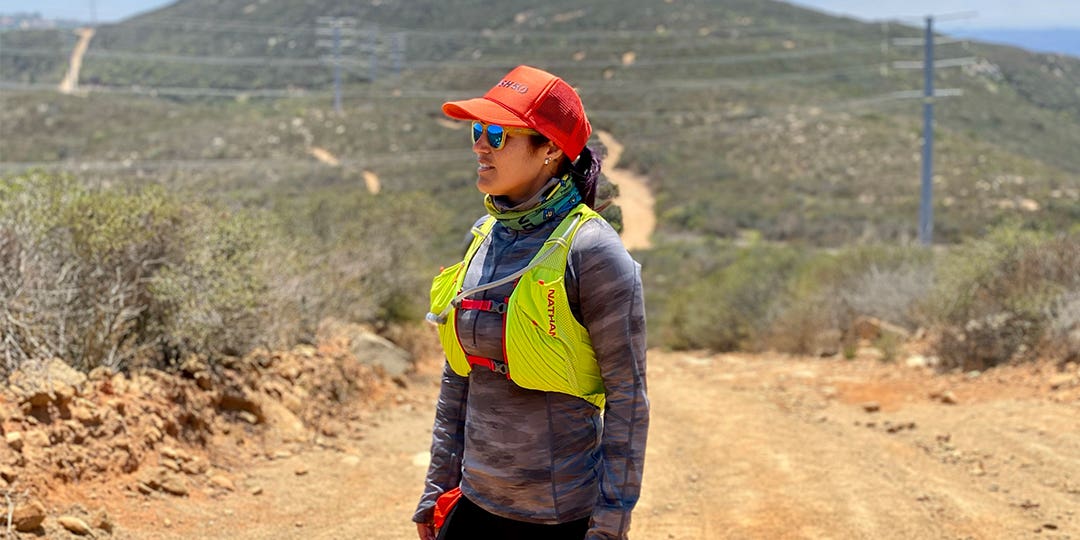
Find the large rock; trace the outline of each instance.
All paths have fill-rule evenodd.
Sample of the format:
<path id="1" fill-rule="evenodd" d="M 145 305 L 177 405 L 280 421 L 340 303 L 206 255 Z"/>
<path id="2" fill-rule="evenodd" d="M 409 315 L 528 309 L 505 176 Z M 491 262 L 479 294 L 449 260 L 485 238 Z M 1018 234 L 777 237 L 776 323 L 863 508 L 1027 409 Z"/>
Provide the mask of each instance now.
<path id="1" fill-rule="evenodd" d="M 376 334 L 370 329 L 362 325 L 345 323 L 339 321 L 327 320 L 320 325 L 317 337 L 320 343 L 338 342 L 346 341 L 348 349 L 360 362 L 380 368 L 390 377 L 400 377 L 411 367 L 413 360 L 411 354 L 397 346 L 390 341 Z"/>
<path id="2" fill-rule="evenodd" d="M 872 317 L 858 317 L 853 324 L 853 333 L 858 339 L 870 341 L 875 341 L 882 337 L 889 336 L 899 341 L 907 340 L 910 336 L 910 332 L 901 327 L 883 320 Z"/>
<path id="3" fill-rule="evenodd" d="M 29 362 L 11 374 L 8 381 L 9 388 L 16 396 L 20 402 L 29 402 L 31 406 L 40 407 L 48 405 L 52 401 L 69 399 L 76 394 L 86 381 L 86 376 L 80 372 L 74 369 L 58 358 L 54 358 L 43 363 Z"/>
<path id="4" fill-rule="evenodd" d="M 258 401 L 266 423 L 274 428 L 273 436 L 280 437 L 282 442 L 296 442 L 308 440 L 308 432 L 302 420 L 287 407 L 281 403 L 269 397 L 261 397 Z"/>

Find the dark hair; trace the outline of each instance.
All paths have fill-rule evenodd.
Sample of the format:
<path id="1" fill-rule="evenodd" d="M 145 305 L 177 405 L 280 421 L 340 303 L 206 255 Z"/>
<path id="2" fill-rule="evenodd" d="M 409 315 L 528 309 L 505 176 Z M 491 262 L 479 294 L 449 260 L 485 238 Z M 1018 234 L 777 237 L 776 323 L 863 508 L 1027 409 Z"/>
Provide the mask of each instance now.
<path id="1" fill-rule="evenodd" d="M 571 161 L 565 154 L 558 169 L 558 176 L 570 173 L 576 186 L 582 197 L 583 202 L 590 208 L 595 210 L 596 195 L 603 159 L 586 144 L 576 161 Z M 539 147 L 551 141 L 544 136 L 539 134 L 529 136 L 534 147 Z"/>

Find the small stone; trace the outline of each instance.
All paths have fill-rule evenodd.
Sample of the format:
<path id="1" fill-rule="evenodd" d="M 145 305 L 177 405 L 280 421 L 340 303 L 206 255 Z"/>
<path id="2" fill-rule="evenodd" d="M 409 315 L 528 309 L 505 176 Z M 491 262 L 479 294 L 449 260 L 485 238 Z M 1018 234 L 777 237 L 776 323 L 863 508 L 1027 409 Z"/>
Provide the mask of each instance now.
<path id="1" fill-rule="evenodd" d="M 6 433 L 5 437 L 7 444 L 14 450 L 21 453 L 24 443 L 23 438 L 21 432 L 13 432 Z"/>
<path id="2" fill-rule="evenodd" d="M 160 481 L 160 489 L 165 492 L 177 496 L 188 496 L 189 491 L 182 479 L 174 476 L 167 476 Z"/>
<path id="3" fill-rule="evenodd" d="M 69 531 L 80 536 L 90 534 L 92 530 L 90 526 L 83 520 L 73 516 L 62 516 L 56 519 L 59 524 Z"/>
<path id="4" fill-rule="evenodd" d="M 862 408 L 865 412 L 870 413 L 879 412 L 881 408 L 880 404 L 874 401 L 870 401 L 862 404 Z"/>
<path id="5" fill-rule="evenodd" d="M 40 527 L 46 516 L 46 509 L 40 502 L 33 501 L 15 507 L 11 516 L 11 522 L 17 532 L 29 532 L 37 530 Z"/>
<path id="6" fill-rule="evenodd" d="M 171 519 L 167 518 L 165 518 L 163 522 L 164 526 L 167 528 L 171 528 L 172 524 L 172 523 Z"/>
<path id="7" fill-rule="evenodd" d="M 211 476 L 209 480 L 210 484 L 218 488 L 228 491 L 235 491 L 236 487 L 232 480 L 227 477 L 223 475 L 215 475 Z"/>
<path id="8" fill-rule="evenodd" d="M 114 526 L 113 522 L 104 508 L 102 508 L 93 514 L 90 520 L 90 524 L 95 528 L 111 533 L 113 532 Z"/>
<path id="9" fill-rule="evenodd" d="M 47 433 L 41 430 L 32 430 L 27 432 L 25 438 L 26 442 L 30 447 L 37 448 L 45 448 L 51 446 L 51 441 Z"/>
<path id="10" fill-rule="evenodd" d="M 1051 523 L 1047 523 L 1043 525 L 1043 528 L 1049 530 L 1057 530 L 1058 528 L 1059 527 L 1055 524 Z"/>
<path id="11" fill-rule="evenodd" d="M 932 399 L 940 402 L 944 404 L 953 405 L 958 404 L 958 400 L 953 392 L 949 390 L 939 391 L 931 392 L 928 396 Z"/>
<path id="12" fill-rule="evenodd" d="M 251 495 L 256 496 L 261 495 L 264 491 L 262 487 L 260 486 L 256 486 L 250 490 Z"/>
<path id="13" fill-rule="evenodd" d="M 905 363 L 908 367 L 915 368 L 920 368 L 927 367 L 930 363 L 927 357 L 922 355 L 916 354 L 911 356 L 906 359 Z"/>
<path id="14" fill-rule="evenodd" d="M 92 426 L 100 424 L 100 417 L 94 413 L 94 411 L 87 407 L 83 406 L 74 406 L 70 408 L 72 418 L 87 426 Z"/>
<path id="15" fill-rule="evenodd" d="M 0 476 L 3 480 L 9 484 L 12 484 L 18 478 L 18 474 L 15 469 L 9 466 L 0 466 Z"/>
<path id="16" fill-rule="evenodd" d="M 1072 386 L 1075 381 L 1073 375 L 1069 374 L 1063 374 L 1052 377 L 1049 381 L 1050 390 L 1058 390 Z"/>
<path id="17" fill-rule="evenodd" d="M 299 476 L 303 476 L 308 474 L 309 471 L 305 466 L 301 466 L 294 470 L 295 475 Z"/>
<path id="18" fill-rule="evenodd" d="M 975 476 L 982 476 L 986 474 L 986 472 L 981 462 L 975 462 L 970 469 L 970 473 Z"/>
<path id="19" fill-rule="evenodd" d="M 190 475 L 196 475 L 205 473 L 208 469 L 208 463 L 192 456 L 189 461 L 182 462 L 180 466 L 182 471 Z"/>

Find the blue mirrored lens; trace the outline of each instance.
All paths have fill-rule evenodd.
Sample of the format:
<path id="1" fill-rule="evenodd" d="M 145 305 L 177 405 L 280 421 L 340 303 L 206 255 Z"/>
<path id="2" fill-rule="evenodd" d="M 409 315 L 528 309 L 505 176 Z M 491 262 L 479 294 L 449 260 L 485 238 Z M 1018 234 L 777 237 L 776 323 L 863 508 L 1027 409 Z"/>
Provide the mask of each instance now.
<path id="1" fill-rule="evenodd" d="M 502 126 L 494 125 L 488 125 L 487 128 L 488 141 L 491 146 L 496 149 L 500 149 L 502 147 L 504 140 L 504 130 Z"/>
<path id="2" fill-rule="evenodd" d="M 472 140 L 474 144 L 479 141 L 484 131 L 484 127 L 482 123 L 473 121 L 472 126 Z"/>

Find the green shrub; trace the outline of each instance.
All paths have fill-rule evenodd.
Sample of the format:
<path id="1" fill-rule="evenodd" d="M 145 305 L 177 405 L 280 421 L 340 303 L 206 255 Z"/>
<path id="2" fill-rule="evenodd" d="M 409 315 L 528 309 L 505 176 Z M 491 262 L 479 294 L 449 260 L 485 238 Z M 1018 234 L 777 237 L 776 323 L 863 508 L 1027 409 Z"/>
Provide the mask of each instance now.
<path id="1" fill-rule="evenodd" d="M 1080 237 L 1074 233 L 1052 235 L 1025 230 L 1009 225 L 996 229 L 984 239 L 970 241 L 948 253 L 940 264 L 937 287 L 925 309 L 928 326 L 940 326 L 945 330 L 938 345 L 944 368 L 982 369 L 1006 362 L 1033 357 L 1055 324 L 1069 325 L 1055 318 L 1058 313 L 1068 319 L 1068 293 L 1080 289 Z"/>
<path id="2" fill-rule="evenodd" d="M 258 308 L 265 282 L 258 273 L 259 239 L 240 215 L 185 201 L 158 188 L 93 190 L 80 185 L 70 177 L 32 172 L 0 180 L 0 328 L 4 335 L 0 350 L 7 371 L 15 369 L 24 361 L 59 357 L 86 371 L 99 365 L 122 370 L 137 361 L 166 362 L 191 352 L 239 351 L 251 345 L 265 313 Z"/>
<path id="3" fill-rule="evenodd" d="M 675 292 L 670 305 L 675 307 L 666 319 L 671 335 L 669 345 L 676 348 L 705 348 L 722 351 L 753 347 L 767 326 L 768 318 L 778 300 L 782 298 L 790 275 L 797 267 L 800 257 L 794 249 L 774 246 L 755 245 L 744 248 L 737 248 L 730 263 L 695 279 L 687 275 L 690 280 Z"/>
<path id="4" fill-rule="evenodd" d="M 239 355 L 255 345 L 259 338 L 269 339 L 264 330 L 273 318 L 266 265 L 262 264 L 266 252 L 264 247 L 269 226 L 259 215 L 248 212 L 226 213 L 219 209 L 196 206 L 188 211 L 187 220 L 178 240 L 181 250 L 173 263 L 157 272 L 150 283 L 150 290 L 158 307 L 157 319 L 163 338 L 182 348 L 215 353 Z"/>
<path id="5" fill-rule="evenodd" d="M 814 250 L 805 253 L 803 262 L 793 274 L 782 301 L 777 303 L 763 347 L 799 354 L 826 354 L 856 345 L 850 332 L 854 320 L 860 316 L 871 316 L 913 328 L 914 310 L 928 293 L 932 279 L 932 269 L 929 264 L 929 252 L 919 249 L 872 245 L 851 247 L 836 251 Z"/>

